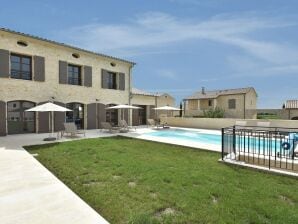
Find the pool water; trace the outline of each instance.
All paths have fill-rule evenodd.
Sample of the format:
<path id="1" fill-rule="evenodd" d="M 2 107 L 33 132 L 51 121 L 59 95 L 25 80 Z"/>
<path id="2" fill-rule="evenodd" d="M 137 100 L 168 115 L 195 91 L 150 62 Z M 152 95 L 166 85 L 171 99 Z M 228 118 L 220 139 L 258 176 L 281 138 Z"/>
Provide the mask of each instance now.
<path id="1" fill-rule="evenodd" d="M 184 140 L 204 143 L 209 144 L 217 145 L 221 145 L 221 135 L 203 133 L 201 132 L 192 131 L 188 131 L 180 129 L 171 129 L 167 130 L 161 130 L 144 134 L 144 135 L 149 136 L 165 138 L 179 140 Z"/>

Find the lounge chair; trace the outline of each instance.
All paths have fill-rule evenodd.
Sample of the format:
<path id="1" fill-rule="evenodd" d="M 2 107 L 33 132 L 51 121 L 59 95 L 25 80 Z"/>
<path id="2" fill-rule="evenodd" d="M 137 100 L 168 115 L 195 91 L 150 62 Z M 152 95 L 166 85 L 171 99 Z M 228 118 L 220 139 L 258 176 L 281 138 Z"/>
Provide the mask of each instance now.
<path id="1" fill-rule="evenodd" d="M 68 134 L 72 137 L 75 137 L 79 135 L 79 134 L 84 135 L 85 138 L 86 134 L 85 130 L 78 130 L 75 124 L 76 123 L 64 123 L 64 128 L 66 129 L 62 132 L 62 136 L 64 136 L 64 134 Z"/>
<path id="2" fill-rule="evenodd" d="M 130 126 L 129 126 L 125 120 L 120 120 L 119 124 L 120 130 L 120 132 L 124 132 L 134 129 L 136 132 L 136 127 Z"/>
<path id="3" fill-rule="evenodd" d="M 164 126 L 161 125 L 153 119 L 147 119 L 148 126 L 152 127 L 153 128 L 158 128 L 156 129 L 161 128 Z"/>
<path id="4" fill-rule="evenodd" d="M 108 132 L 112 133 L 119 130 L 119 127 L 113 127 L 110 123 L 106 122 L 101 122 L 101 131 L 106 130 L 108 130 Z"/>

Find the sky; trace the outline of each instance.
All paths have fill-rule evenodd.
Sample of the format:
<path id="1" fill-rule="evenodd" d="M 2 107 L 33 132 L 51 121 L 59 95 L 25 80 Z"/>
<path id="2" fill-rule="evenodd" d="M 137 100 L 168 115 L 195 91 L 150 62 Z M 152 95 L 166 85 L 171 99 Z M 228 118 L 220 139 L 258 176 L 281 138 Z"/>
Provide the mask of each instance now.
<path id="1" fill-rule="evenodd" d="M 254 87 L 258 95 L 258 108 L 281 108 L 284 101 L 288 99 L 298 99 L 298 0 L 251 0 L 247 1 L 233 0 L 123 0 L 87 0 L 83 1 L 57 0 L 45 1 L 41 0 L 11 1 L 1 1 L 0 16 L 0 27 L 30 34 L 136 62 L 133 72 L 133 85 L 137 88 L 153 92 L 166 92 L 174 96 L 178 104 L 184 97 L 188 96 L 204 87 L 208 90 L 247 87 Z"/>

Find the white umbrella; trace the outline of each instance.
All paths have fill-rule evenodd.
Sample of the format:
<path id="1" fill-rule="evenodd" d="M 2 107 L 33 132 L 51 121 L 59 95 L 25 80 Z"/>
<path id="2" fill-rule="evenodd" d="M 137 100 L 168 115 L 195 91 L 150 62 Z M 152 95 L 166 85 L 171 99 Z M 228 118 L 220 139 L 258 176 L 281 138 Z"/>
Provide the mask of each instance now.
<path id="1" fill-rule="evenodd" d="M 120 105 L 113 106 L 105 108 L 108 110 L 111 109 L 118 109 L 122 110 L 123 109 L 143 109 L 140 107 L 129 105 L 124 105 L 120 104 Z M 123 119 L 124 121 L 124 115 L 123 113 L 120 114 L 123 114 L 122 120 Z"/>
<path id="2" fill-rule="evenodd" d="M 174 111 L 178 111 L 182 110 L 179 108 L 168 106 L 161 106 L 163 107 L 152 108 L 155 110 L 159 110 Z"/>
<path id="3" fill-rule="evenodd" d="M 153 108 L 154 110 L 163 111 L 173 111 L 171 112 L 175 111 L 179 111 L 182 109 L 178 108 L 169 106 L 163 106 L 161 107 Z M 166 125 L 167 123 L 167 115 L 166 117 Z"/>
<path id="4" fill-rule="evenodd" d="M 70 109 L 60 106 L 50 102 L 31 108 L 25 111 L 30 112 L 51 112 L 52 118 L 52 135 L 54 132 L 54 119 L 53 112 L 62 112 L 71 111 Z M 43 140 L 56 140 L 56 138 L 52 137 L 50 137 L 45 139 Z M 50 113 L 49 114 L 49 125 L 50 127 L 50 119 Z"/>

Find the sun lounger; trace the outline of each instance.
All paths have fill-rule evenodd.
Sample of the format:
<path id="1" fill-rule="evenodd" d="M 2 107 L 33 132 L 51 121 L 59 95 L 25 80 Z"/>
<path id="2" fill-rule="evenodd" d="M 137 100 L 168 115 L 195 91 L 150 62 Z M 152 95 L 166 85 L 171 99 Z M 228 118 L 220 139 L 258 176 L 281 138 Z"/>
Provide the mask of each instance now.
<path id="1" fill-rule="evenodd" d="M 159 124 L 153 119 L 147 119 L 148 126 L 152 127 L 153 128 L 162 128 L 163 126 Z"/>
<path id="2" fill-rule="evenodd" d="M 101 131 L 107 130 L 107 131 L 111 133 L 117 131 L 119 131 L 119 127 L 113 127 L 110 123 L 106 122 L 101 122 Z"/>
<path id="3" fill-rule="evenodd" d="M 86 134 L 85 130 L 78 130 L 75 124 L 76 123 L 64 123 L 64 127 L 65 129 L 62 134 L 63 137 L 65 135 L 63 134 L 68 134 L 72 137 L 75 137 L 79 135 L 80 134 L 86 136 Z"/>
<path id="4" fill-rule="evenodd" d="M 119 124 L 120 130 L 120 132 L 125 132 L 129 131 L 133 129 L 136 131 L 136 127 L 130 126 L 129 126 L 125 120 L 120 120 Z"/>

